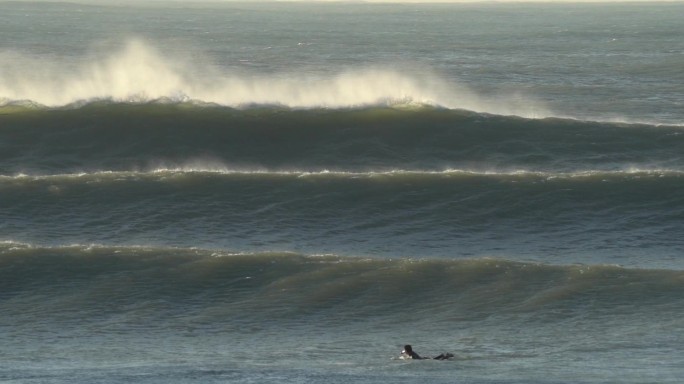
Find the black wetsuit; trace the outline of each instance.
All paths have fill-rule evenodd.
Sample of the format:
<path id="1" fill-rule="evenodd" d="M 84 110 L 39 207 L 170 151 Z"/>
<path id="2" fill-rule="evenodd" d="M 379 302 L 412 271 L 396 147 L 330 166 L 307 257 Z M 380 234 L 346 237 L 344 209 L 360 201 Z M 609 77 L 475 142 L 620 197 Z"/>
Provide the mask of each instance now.
<path id="1" fill-rule="evenodd" d="M 429 359 L 431 358 L 424 358 L 422 357 L 412 350 L 405 350 L 401 353 L 404 358 L 417 359 Z M 455 356 L 454 355 L 450 353 L 443 353 L 431 359 L 439 360 L 446 360 L 451 358 Z"/>
<path id="2" fill-rule="evenodd" d="M 412 359 L 423 359 L 418 354 L 413 351 L 412 346 L 408 344 L 404 346 L 404 348 L 401 353 L 402 357 Z"/>
<path id="3" fill-rule="evenodd" d="M 433 359 L 440 360 L 446 360 L 451 358 L 455 356 L 454 355 L 450 353 L 443 353 L 433 358 Z"/>

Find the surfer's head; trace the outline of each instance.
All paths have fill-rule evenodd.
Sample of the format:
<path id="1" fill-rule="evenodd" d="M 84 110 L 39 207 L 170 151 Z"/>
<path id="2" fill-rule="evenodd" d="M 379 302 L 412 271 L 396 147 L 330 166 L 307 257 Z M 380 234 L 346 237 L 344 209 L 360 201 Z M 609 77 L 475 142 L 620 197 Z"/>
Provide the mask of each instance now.
<path id="1" fill-rule="evenodd" d="M 404 347 L 401 353 L 401 358 L 406 359 L 421 359 L 421 358 L 418 354 L 414 352 L 411 345 L 404 345 Z"/>

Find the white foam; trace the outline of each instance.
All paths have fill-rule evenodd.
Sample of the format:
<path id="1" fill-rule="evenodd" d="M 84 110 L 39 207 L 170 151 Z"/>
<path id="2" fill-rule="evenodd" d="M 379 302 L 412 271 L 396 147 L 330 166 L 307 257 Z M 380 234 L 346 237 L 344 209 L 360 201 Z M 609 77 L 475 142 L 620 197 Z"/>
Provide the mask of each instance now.
<path id="1" fill-rule="evenodd" d="M 200 161 L 192 161 L 185 164 L 171 165 L 124 171 L 101 171 L 58 174 L 38 174 L 34 175 L 18 174 L 12 176 L 0 175 L 0 182 L 21 181 L 65 180 L 85 178 L 93 178 L 100 181 L 125 181 L 131 178 L 169 176 L 182 176 L 190 174 L 209 174 L 271 177 L 275 176 L 296 178 L 339 177 L 354 179 L 369 179 L 378 178 L 435 176 L 440 177 L 457 177 L 461 176 L 478 177 L 486 177 L 535 178 L 543 180 L 584 179 L 626 177 L 630 178 L 651 177 L 684 177 L 684 170 L 668 169 L 650 169 L 630 168 L 614 170 L 543 171 L 539 170 L 523 169 L 498 170 L 494 169 L 465 169 L 451 168 L 439 170 L 403 169 L 393 169 L 373 171 L 340 170 L 320 169 L 278 169 L 235 167 L 215 162 L 203 165 Z"/>
<path id="2" fill-rule="evenodd" d="M 370 105 L 430 105 L 483 112 L 530 117 L 551 116 L 542 105 L 520 95 L 505 95 L 493 100 L 484 98 L 462 85 L 431 72 L 428 68 L 410 71 L 387 67 L 357 67 L 339 71 L 327 76 L 310 73 L 282 73 L 268 74 L 249 72 L 226 71 L 202 60 L 202 64 L 192 62 L 190 57 L 174 57 L 163 53 L 142 40 L 130 40 L 118 51 L 106 53 L 96 52 L 85 56 L 73 64 L 73 58 L 63 57 L 49 59 L 12 52 L 0 52 L 0 101 L 6 103 L 27 100 L 51 107 L 57 107 L 96 100 L 110 100 L 118 102 L 144 102 L 156 100 L 185 101 L 192 100 L 234 107 L 254 105 L 280 105 L 293 108 L 340 108 Z"/>

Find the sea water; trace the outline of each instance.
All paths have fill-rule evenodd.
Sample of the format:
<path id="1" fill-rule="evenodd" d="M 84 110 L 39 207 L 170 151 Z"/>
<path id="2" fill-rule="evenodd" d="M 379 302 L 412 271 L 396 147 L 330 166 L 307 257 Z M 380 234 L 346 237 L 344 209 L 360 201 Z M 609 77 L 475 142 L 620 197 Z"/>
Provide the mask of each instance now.
<path id="1" fill-rule="evenodd" d="M 684 375 L 684 33 L 684 6 L 677 3 L 609 4 L 528 4 L 152 3 L 134 6 L 0 2 L 0 381 L 22 383 L 416 382 L 463 383 L 678 383 Z M 427 357 L 451 351 L 452 361 L 407 361 L 396 358 L 405 343 Z"/>

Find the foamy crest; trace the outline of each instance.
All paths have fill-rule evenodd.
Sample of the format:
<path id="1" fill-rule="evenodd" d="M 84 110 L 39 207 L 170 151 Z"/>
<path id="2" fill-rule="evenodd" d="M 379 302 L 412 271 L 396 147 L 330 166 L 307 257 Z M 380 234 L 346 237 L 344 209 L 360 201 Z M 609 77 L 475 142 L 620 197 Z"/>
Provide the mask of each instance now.
<path id="1" fill-rule="evenodd" d="M 74 65 L 66 59 L 49 61 L 16 53 L 0 53 L 0 98 L 4 103 L 26 100 L 52 107 L 96 100 L 111 100 L 117 102 L 144 102 L 156 100 L 184 101 L 193 100 L 238 108 L 253 105 L 280 105 L 293 108 L 340 108 L 370 105 L 427 105 L 530 117 L 548 116 L 543 106 L 519 95 L 512 95 L 495 100 L 483 98 L 465 87 L 448 81 L 424 69 L 414 72 L 383 68 L 359 68 L 342 71 L 326 76 L 303 73 L 260 74 L 247 72 L 241 73 L 227 73 L 212 65 L 192 63 L 190 58 L 169 57 L 142 41 L 132 40 L 115 53 L 94 55 L 92 60 L 83 59 L 83 63 Z"/>

